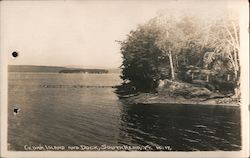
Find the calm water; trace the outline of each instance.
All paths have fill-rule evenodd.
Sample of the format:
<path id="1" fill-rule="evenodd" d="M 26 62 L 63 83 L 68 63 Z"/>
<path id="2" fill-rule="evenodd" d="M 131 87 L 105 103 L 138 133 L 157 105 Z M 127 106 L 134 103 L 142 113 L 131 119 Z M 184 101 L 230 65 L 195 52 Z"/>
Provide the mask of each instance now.
<path id="1" fill-rule="evenodd" d="M 52 145 L 61 146 L 84 145 L 88 146 L 115 145 L 120 146 L 124 145 L 139 146 L 143 146 L 150 145 L 154 150 L 156 146 L 170 146 L 174 151 L 217 150 L 241 150 L 240 121 L 240 111 L 238 107 L 183 105 L 125 105 L 119 101 L 111 86 L 117 85 L 121 82 L 118 74 L 68 74 L 46 73 L 10 73 L 9 75 L 8 138 L 9 150 L 24 150 L 24 145 L 35 146 Z M 18 115 L 13 115 L 13 110 L 16 106 L 21 109 Z"/>

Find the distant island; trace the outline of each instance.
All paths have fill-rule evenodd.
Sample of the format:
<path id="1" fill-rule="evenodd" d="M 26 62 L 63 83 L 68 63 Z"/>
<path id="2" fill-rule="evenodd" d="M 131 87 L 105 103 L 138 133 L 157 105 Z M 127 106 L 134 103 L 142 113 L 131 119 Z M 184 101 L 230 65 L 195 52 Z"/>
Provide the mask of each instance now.
<path id="1" fill-rule="evenodd" d="M 76 68 L 78 67 L 74 68 L 65 66 L 66 67 L 56 66 L 44 66 L 26 65 L 9 65 L 8 67 L 8 71 L 11 72 L 33 72 L 42 73 L 46 72 L 51 73 L 89 73 L 94 74 L 92 73 L 98 74 L 115 73 L 120 73 L 120 69 L 116 68 L 109 69 L 95 68 L 80 68 L 82 67 Z"/>
<path id="2" fill-rule="evenodd" d="M 65 69 L 58 72 L 61 73 L 95 73 L 100 74 L 107 73 L 110 71 L 103 69 Z"/>

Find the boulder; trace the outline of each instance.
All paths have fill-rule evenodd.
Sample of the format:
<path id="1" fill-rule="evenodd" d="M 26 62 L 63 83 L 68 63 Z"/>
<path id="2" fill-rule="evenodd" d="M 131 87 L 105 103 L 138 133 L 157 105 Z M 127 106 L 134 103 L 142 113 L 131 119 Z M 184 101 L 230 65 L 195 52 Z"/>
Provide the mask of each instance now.
<path id="1" fill-rule="evenodd" d="M 167 80 L 168 79 L 164 80 L 164 84 L 157 88 L 159 94 L 162 95 L 177 96 L 181 96 L 185 98 L 207 98 L 211 96 L 212 94 L 212 92 L 206 88 L 205 87 L 195 86 L 195 85 L 183 82 Z"/>

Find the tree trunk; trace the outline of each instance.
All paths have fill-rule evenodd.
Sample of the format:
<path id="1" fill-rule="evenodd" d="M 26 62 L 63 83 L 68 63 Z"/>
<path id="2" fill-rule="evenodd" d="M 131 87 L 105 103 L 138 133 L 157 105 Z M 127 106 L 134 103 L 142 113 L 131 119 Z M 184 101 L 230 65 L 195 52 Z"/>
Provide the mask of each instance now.
<path id="1" fill-rule="evenodd" d="M 170 63 L 171 75 L 171 79 L 174 80 L 175 80 L 174 65 L 173 67 L 172 53 L 170 48 L 168 55 Z"/>
<path id="2" fill-rule="evenodd" d="M 209 82 L 209 75 L 206 75 L 206 82 Z"/>
<path id="3" fill-rule="evenodd" d="M 239 84 L 240 86 L 239 77 L 239 71 L 240 67 L 239 69 L 238 57 L 236 48 L 235 47 L 233 52 L 234 58 L 234 80 L 236 83 L 236 87 L 234 89 L 234 96 L 235 98 L 239 98 L 240 96 L 240 91 L 239 87 L 240 89 Z"/>
<path id="4" fill-rule="evenodd" d="M 235 70 L 234 68 L 235 72 L 235 78 L 238 79 L 238 73 L 239 67 L 238 62 L 237 53 L 234 49 L 234 56 L 235 66 Z"/>
<path id="5" fill-rule="evenodd" d="M 237 81 L 237 85 L 234 89 L 234 93 L 233 98 L 235 98 L 239 99 L 240 97 L 240 91 L 238 83 L 239 84 Z"/>

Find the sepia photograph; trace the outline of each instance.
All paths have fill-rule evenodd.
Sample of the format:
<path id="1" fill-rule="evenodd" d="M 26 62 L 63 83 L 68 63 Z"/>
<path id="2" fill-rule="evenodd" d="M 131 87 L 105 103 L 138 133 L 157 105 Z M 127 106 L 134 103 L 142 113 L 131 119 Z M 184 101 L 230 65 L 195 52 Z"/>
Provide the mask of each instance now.
<path id="1" fill-rule="evenodd" d="M 180 152 L 194 153 L 205 152 L 221 152 L 230 157 L 230 151 L 234 157 L 246 156 L 246 148 L 245 135 L 249 131 L 243 118 L 247 114 L 248 104 L 246 97 L 249 92 L 248 62 L 249 58 L 249 50 L 242 50 L 248 47 L 250 41 L 244 41 L 242 31 L 247 37 L 249 20 L 247 12 L 243 13 L 244 5 L 248 5 L 247 1 L 224 0 L 218 1 L 212 0 L 204 1 L 192 0 L 188 1 L 174 0 L 139 0 L 131 1 L 119 0 L 69 1 L 0 1 L 1 14 L 0 19 L 1 25 L 1 148 L 6 152 L 14 152 L 26 153 L 34 155 L 41 152 L 72 152 L 81 155 L 87 152 L 94 153 L 111 152 L 139 153 L 172 154 Z"/>

